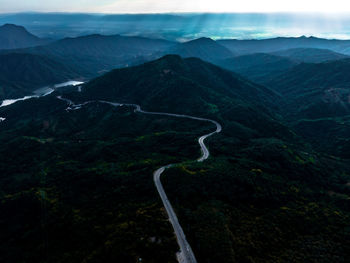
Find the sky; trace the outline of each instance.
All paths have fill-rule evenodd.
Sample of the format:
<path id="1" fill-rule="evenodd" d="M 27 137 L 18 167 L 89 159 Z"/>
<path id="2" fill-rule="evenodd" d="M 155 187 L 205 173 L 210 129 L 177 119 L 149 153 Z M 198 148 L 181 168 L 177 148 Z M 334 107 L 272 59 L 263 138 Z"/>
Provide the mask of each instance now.
<path id="1" fill-rule="evenodd" d="M 0 13 L 7 13 L 32 11 L 45 12 L 81 12 L 104 13 L 157 13 L 180 12 L 255 12 L 259 13 L 272 12 L 314 12 L 332 15 L 339 13 L 350 13 L 350 0 L 255 0 L 24 0 L 20 1 L 8 0 L 0 0 Z"/>

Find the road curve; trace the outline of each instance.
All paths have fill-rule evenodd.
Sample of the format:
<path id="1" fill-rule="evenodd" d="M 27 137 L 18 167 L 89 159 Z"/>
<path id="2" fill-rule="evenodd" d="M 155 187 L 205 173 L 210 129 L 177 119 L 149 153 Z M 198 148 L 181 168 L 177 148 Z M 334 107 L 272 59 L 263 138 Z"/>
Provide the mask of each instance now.
<path id="1" fill-rule="evenodd" d="M 176 164 L 170 164 L 160 168 L 153 173 L 155 185 L 160 196 L 176 235 L 178 244 L 180 248 L 179 263 L 197 263 L 197 261 L 191 247 L 188 242 L 185 235 L 172 206 L 168 199 L 160 179 L 161 176 L 164 171 L 174 166 Z M 222 131 L 222 126 L 217 122 L 213 120 L 202 118 L 195 117 L 187 115 L 175 114 L 167 113 L 151 112 L 143 111 L 139 105 L 131 105 L 136 107 L 135 112 L 144 113 L 142 114 L 158 115 L 174 117 L 191 119 L 199 121 L 203 121 L 212 123 L 216 125 L 216 130 L 208 134 L 202 136 L 197 140 L 201 148 L 202 156 L 196 161 L 201 162 L 209 158 L 210 153 L 204 142 L 207 138 L 213 135 Z"/>
<path id="2" fill-rule="evenodd" d="M 177 240 L 178 244 L 180 248 L 180 254 L 178 255 L 178 259 L 180 263 L 197 263 L 197 261 L 190 245 L 187 240 L 183 230 L 179 222 L 175 212 L 166 194 L 160 179 L 161 176 L 164 171 L 176 165 L 177 164 L 169 164 L 158 169 L 153 173 L 153 177 L 155 185 L 168 215 L 170 223 L 172 224 Z M 222 126 L 218 122 L 209 119 L 196 117 L 188 115 L 168 113 L 156 112 L 150 112 L 142 110 L 140 106 L 136 104 L 123 104 L 100 100 L 95 102 L 104 103 L 114 106 L 125 106 L 134 107 L 136 113 L 139 113 L 151 115 L 157 115 L 181 118 L 193 119 L 193 120 L 213 123 L 216 127 L 216 130 L 208 134 L 202 136 L 197 140 L 201 148 L 201 155 L 197 162 L 202 162 L 209 158 L 210 154 L 208 149 L 204 142 L 207 138 L 213 135 L 222 131 Z M 58 96 L 57 98 L 66 102 L 69 106 L 66 110 L 76 110 L 87 104 L 95 101 L 90 101 L 77 105 L 72 101 Z"/>

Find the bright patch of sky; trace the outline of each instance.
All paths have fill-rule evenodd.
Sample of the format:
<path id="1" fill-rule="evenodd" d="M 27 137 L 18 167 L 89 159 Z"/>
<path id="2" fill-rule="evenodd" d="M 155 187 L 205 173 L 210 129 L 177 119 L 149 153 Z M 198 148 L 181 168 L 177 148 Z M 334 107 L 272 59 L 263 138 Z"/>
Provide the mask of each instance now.
<path id="1" fill-rule="evenodd" d="M 292 0 L 245 0 L 241 1 L 227 0 L 73 0 L 28 0 L 22 1 L 4 0 L 0 0 L 0 13 L 13 12 L 38 11 L 43 12 L 90 12 L 113 13 L 148 13 L 171 12 L 304 12 L 343 13 L 350 12 L 350 2 L 347 0 Z"/>

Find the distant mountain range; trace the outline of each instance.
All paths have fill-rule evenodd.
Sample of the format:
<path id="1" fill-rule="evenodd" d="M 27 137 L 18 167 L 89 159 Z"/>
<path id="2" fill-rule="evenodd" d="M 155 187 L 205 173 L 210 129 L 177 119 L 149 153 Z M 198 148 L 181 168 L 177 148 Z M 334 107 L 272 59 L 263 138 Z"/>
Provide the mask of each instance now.
<path id="1" fill-rule="evenodd" d="M 3 50 L 0 54 L 7 55 L 2 61 L 3 71 L 2 83 L 6 83 L 2 88 L 2 98 L 11 97 L 28 92 L 39 85 L 45 85 L 57 81 L 64 81 L 69 77 L 78 77 L 93 78 L 116 68 L 122 68 L 145 63 L 167 54 L 177 54 L 185 58 L 194 57 L 213 63 L 219 66 L 238 73 L 250 80 L 272 87 L 278 92 L 283 92 L 283 85 L 293 87 L 292 83 L 286 81 L 293 78 L 297 75 L 304 76 L 305 65 L 298 67 L 299 63 L 308 62 L 315 63 L 339 60 L 349 57 L 344 54 L 338 53 L 330 49 L 339 49 L 346 50 L 348 41 L 329 40 L 303 37 L 297 38 L 280 38 L 264 40 L 221 40 L 217 41 L 207 38 L 202 38 L 183 43 L 138 37 L 93 35 L 79 37 L 63 39 L 41 46 Z M 1 28 L 0 32 L 18 32 L 7 35 L 17 39 L 16 47 L 29 45 L 30 39 L 32 43 L 42 44 L 46 42 L 30 34 L 22 27 L 11 25 L 6 25 Z M 305 82 L 305 78 L 300 78 L 301 85 L 297 82 L 299 89 Z M 312 72 L 317 72 L 310 69 L 310 78 L 312 78 Z M 251 54 L 241 55 L 252 51 L 256 52 Z M 269 53 L 256 53 L 258 50 Z M 329 49 L 319 49 L 325 46 Z M 306 67 L 314 67 L 310 65 Z"/>
<path id="2" fill-rule="evenodd" d="M 19 24 L 24 26 L 37 35 L 57 39 L 98 33 L 108 35 L 121 34 L 125 34 L 155 38 L 161 38 L 175 41 L 180 39 L 184 39 L 188 40 L 200 37 L 231 38 L 248 39 L 274 37 L 279 36 L 281 31 L 284 35 L 295 36 L 299 36 L 303 32 L 314 32 L 325 37 L 326 38 L 331 38 L 337 35 L 347 36 L 349 31 L 349 20 L 347 16 L 337 16 L 336 24 L 333 16 L 319 16 L 307 14 L 283 13 L 190 13 L 185 14 L 181 13 L 165 14 L 102 14 L 80 13 L 48 13 L 26 12 L 24 13 L 0 14 L 0 24 L 7 23 Z M 326 30 L 323 35 L 319 29 L 315 32 L 315 26 Z"/>
<path id="3" fill-rule="evenodd" d="M 283 73 L 301 63 L 316 63 L 339 60 L 349 58 L 349 56 L 325 49 L 309 48 L 297 48 L 295 49 L 291 49 L 283 50 L 271 53 L 256 53 L 232 57 L 221 61 L 216 60 L 215 63 L 220 66 L 240 74 L 251 80 L 261 83 L 267 82 L 270 79 L 275 77 L 281 73 Z"/>
<path id="4" fill-rule="evenodd" d="M 312 48 L 292 48 L 294 49 L 290 49 L 278 51 L 273 53 L 273 54 L 278 56 L 285 57 L 298 62 L 313 63 L 319 63 L 332 60 L 338 60 L 342 59 L 349 58 L 349 56 L 326 49 Z"/>
<path id="5" fill-rule="evenodd" d="M 18 52 L 35 54 L 39 55 L 46 56 L 70 67 L 81 74 L 87 77 L 93 77 L 115 68 L 125 67 L 140 63 L 160 56 L 160 52 L 162 52 L 175 43 L 163 40 L 157 40 L 138 37 L 125 37 L 117 35 L 113 36 L 92 35 L 75 38 L 68 38 L 54 42 L 48 45 L 26 49 L 18 50 Z"/>
<path id="6" fill-rule="evenodd" d="M 219 44 L 215 41 L 209 38 L 200 38 L 195 40 L 179 44 L 170 49 L 166 50 L 166 53 L 171 54 L 176 54 L 181 56 L 185 58 L 191 57 L 195 57 L 200 58 L 203 60 L 211 62 L 215 62 L 219 60 L 226 59 L 236 55 L 225 47 Z"/>
<path id="7" fill-rule="evenodd" d="M 3 49 L 13 49 L 30 47 L 42 45 L 49 43 L 50 41 L 46 39 L 41 39 L 28 32 L 24 27 L 11 24 L 6 24 L 2 26 L 0 26 L 0 50 Z"/>
<path id="8" fill-rule="evenodd" d="M 253 80 L 258 81 L 266 75 L 277 74 L 301 62 L 310 62 L 315 63 L 330 60 L 336 60 L 346 58 L 346 51 L 350 45 L 349 41 L 319 39 L 302 37 L 298 38 L 279 38 L 263 40 L 221 40 L 215 41 L 208 38 L 201 38 L 187 42 L 181 43 L 163 40 L 115 35 L 111 36 L 99 35 L 89 35 L 75 38 L 66 38 L 46 45 L 17 49 L 29 45 L 25 38 L 17 38 L 17 45 L 12 46 L 17 50 L 2 51 L 2 53 L 8 52 L 29 53 L 44 56 L 63 64 L 73 72 L 78 72 L 81 76 L 92 78 L 116 68 L 128 67 L 156 59 L 167 54 L 176 54 L 186 58 L 191 57 L 196 57 L 237 72 Z M 26 32 L 24 28 L 6 24 L 6 28 L 21 32 L 37 44 L 46 42 Z"/>
<path id="9" fill-rule="evenodd" d="M 236 72 L 247 78 L 257 82 L 264 80 L 272 75 L 277 75 L 290 69 L 299 63 L 289 58 L 266 53 L 256 53 L 254 54 L 244 55 L 230 58 L 223 60 L 217 62 L 218 65 L 229 70 Z"/>
<path id="10" fill-rule="evenodd" d="M 231 39 L 224 40 L 220 40 L 217 42 L 224 46 L 233 52 L 241 54 L 262 53 L 270 53 L 288 49 L 303 48 L 308 48 L 327 49 L 347 55 L 350 55 L 350 40 L 331 40 L 313 37 L 307 37 L 304 36 L 295 38 L 289 37 L 281 37 L 269 39 L 257 40 L 229 40 Z"/>

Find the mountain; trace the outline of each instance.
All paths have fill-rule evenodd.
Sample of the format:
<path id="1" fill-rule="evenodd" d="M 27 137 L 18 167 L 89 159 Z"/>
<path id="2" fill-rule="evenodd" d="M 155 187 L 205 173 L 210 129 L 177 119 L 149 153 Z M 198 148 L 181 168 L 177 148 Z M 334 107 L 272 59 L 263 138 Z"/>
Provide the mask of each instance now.
<path id="1" fill-rule="evenodd" d="M 177 55 L 168 55 L 159 59 L 139 66 L 114 70 L 84 85 L 81 93 L 94 98 L 119 100 L 122 103 L 130 102 L 140 104 L 151 110 L 171 110 L 175 112 L 206 114 L 217 111 L 218 103 L 222 103 L 228 97 L 247 102 L 252 101 L 259 103 L 267 102 L 273 99 L 275 95 L 272 91 L 248 81 L 238 75 L 196 58 L 188 58 L 184 59 Z"/>
<path id="2" fill-rule="evenodd" d="M 73 72 L 62 64 L 59 63 L 51 59 L 41 56 L 30 54 L 10 53 L 0 55 L 0 100 L 11 98 L 16 98 L 31 94 L 35 90 L 46 85 L 59 83 L 68 80 L 79 77 L 79 75 Z"/>
<path id="3" fill-rule="evenodd" d="M 136 257 L 158 263 L 176 263 L 177 244 L 170 224 L 165 216 L 152 180 L 152 171 L 162 164 L 187 160 L 198 153 L 196 135 L 212 127 L 205 127 L 199 122 L 163 117 L 149 117 L 135 113 L 127 107 L 114 107 L 104 104 L 92 103 L 77 111 L 66 111 L 67 104 L 54 95 L 20 102 L 7 107 L 0 108 L 0 116 L 6 116 L 6 121 L 0 123 L 0 197 L 0 242 L 7 245 L 0 248 L 2 262 L 44 262 L 43 252 L 47 253 L 53 262 L 63 262 L 78 263 L 89 257 L 89 262 L 134 262 Z M 41 208 L 42 200 L 37 195 L 39 190 L 48 197 L 44 202 L 46 208 Z M 36 237 L 49 232 L 50 243 L 46 245 L 45 239 Z M 106 241 L 114 244 L 106 250 Z M 19 254 L 20 248 L 30 248 L 24 252 Z M 46 214 L 43 230 L 42 214 Z M 132 224 L 131 228 L 126 231 L 127 224 Z M 162 242 L 154 242 L 154 236 Z M 69 239 L 65 234 L 69 228 Z M 74 216 L 79 209 L 79 217 Z M 115 233 L 110 235 L 111 227 Z M 45 169 L 45 175 L 40 173 Z"/>
<path id="4" fill-rule="evenodd" d="M 167 51 L 168 54 L 176 54 L 181 56 L 185 58 L 192 57 L 196 57 L 209 62 L 213 62 L 234 56 L 234 54 L 225 47 L 219 44 L 215 41 L 209 38 L 201 38 L 194 40 L 179 44 Z"/>
<path id="5" fill-rule="evenodd" d="M 6 24 L 2 26 L 0 26 L 0 50 L 3 49 L 13 49 L 30 47 L 42 45 L 46 44 L 50 41 L 43 39 L 41 39 L 28 32 L 24 27 L 11 24 Z"/>
<path id="6" fill-rule="evenodd" d="M 285 118 L 289 120 L 294 130 L 312 144 L 316 150 L 345 158 L 350 158 L 350 145 L 348 136 L 350 133 L 350 78 L 349 74 L 350 66 L 350 59 L 343 59 L 345 60 L 332 61 L 316 64 L 301 64 L 273 79 L 265 84 L 282 95 L 283 101 L 282 106 Z"/>
<path id="7" fill-rule="evenodd" d="M 267 76 L 270 77 L 274 75 L 277 75 L 290 69 L 299 63 L 291 59 L 280 56 L 264 53 L 255 53 L 257 54 L 252 54 L 240 56 L 235 57 L 223 60 L 217 63 L 219 65 L 227 69 L 238 73 L 247 78 L 256 82 L 258 82 L 262 79 L 266 81 Z"/>
<path id="8" fill-rule="evenodd" d="M 348 55 L 350 55 L 350 40 L 331 40 L 313 37 L 307 37 L 303 36 L 298 38 L 290 37 L 281 37 L 268 39 L 256 40 L 239 40 L 233 39 L 219 40 L 218 43 L 224 46 L 233 52 L 243 55 L 243 54 L 260 53 L 270 53 L 288 49 L 303 48 L 310 48 L 327 49 Z"/>
<path id="9" fill-rule="evenodd" d="M 343 59 L 345 60 L 333 61 L 316 64 L 303 63 L 282 74 L 265 84 L 282 95 L 285 99 L 289 110 L 293 110 L 290 113 L 300 114 L 301 113 L 309 117 L 316 118 L 321 117 L 338 116 L 350 114 L 349 108 L 350 82 L 350 76 L 348 73 L 350 69 L 350 59 Z"/>
<path id="10" fill-rule="evenodd" d="M 133 262 L 138 261 L 159 263 L 164 262 L 175 263 L 177 247 L 174 234 L 152 180 L 153 171 L 169 163 L 179 163 L 162 174 L 162 183 L 199 262 L 268 262 L 272 261 L 309 262 L 345 262 L 350 254 L 350 233 L 347 229 L 349 222 L 350 169 L 348 161 L 315 151 L 307 140 L 303 140 L 292 130 L 287 119 L 276 118 L 274 105 L 279 104 L 282 99 L 267 88 L 255 84 L 233 73 L 196 58 L 185 59 L 172 55 L 138 66 L 114 70 L 84 85 L 81 92 L 60 90 L 48 96 L 16 103 L 0 109 L 0 116 L 7 119 L 0 123 L 0 230 L 0 253 L 5 262 Z M 205 140 L 211 154 L 210 158 L 202 163 L 194 161 L 199 157 L 198 136 L 214 131 L 212 123 L 160 115 L 141 114 L 128 105 L 115 106 L 95 101 L 99 99 L 118 102 L 139 103 L 144 110 L 162 111 L 210 117 L 222 123 L 223 131 Z M 73 110 L 67 110 L 67 103 L 57 98 L 58 94 L 77 102 L 91 101 Z"/>
<path id="11" fill-rule="evenodd" d="M 223 69 L 219 67 L 196 58 L 183 59 L 176 55 L 169 55 L 157 60 L 139 66 L 114 70 L 107 74 L 91 81 L 82 87 L 82 91 L 79 95 L 82 100 L 100 99 L 124 103 L 135 103 L 141 105 L 144 110 L 169 112 L 210 117 L 217 119 L 225 119 L 233 128 L 236 133 L 245 134 L 244 130 L 250 130 L 247 134 L 255 133 L 262 137 L 267 134 L 279 136 L 284 138 L 290 136 L 289 132 L 272 112 L 279 98 L 275 93 L 264 87 L 253 83 L 232 72 Z"/>
<path id="12" fill-rule="evenodd" d="M 126 37 L 118 35 L 109 36 L 99 35 L 90 35 L 74 38 L 68 38 L 60 40 L 45 46 L 37 47 L 18 51 L 46 56 L 56 60 L 74 69 L 74 70 L 87 77 L 93 77 L 110 70 L 116 68 L 129 66 L 133 64 L 138 64 L 148 60 L 162 51 L 168 48 L 175 43 L 163 40 L 157 40 L 139 37 Z"/>
<path id="13" fill-rule="evenodd" d="M 339 53 L 327 49 L 307 48 L 297 48 L 293 49 L 284 50 L 276 52 L 272 54 L 279 56 L 286 57 L 299 62 L 312 63 L 319 63 L 332 60 L 338 60 L 342 59 L 349 58 L 349 56 Z"/>
<path id="14" fill-rule="evenodd" d="M 311 63 L 317 63 L 334 60 L 339 60 L 348 58 L 348 56 L 326 49 L 306 48 L 297 48 L 295 49 L 289 49 L 271 53 L 257 53 L 244 55 L 226 59 L 216 62 L 217 65 L 238 73 L 247 78 L 258 83 L 266 83 L 275 78 L 279 75 L 286 72 L 302 62 Z"/>

